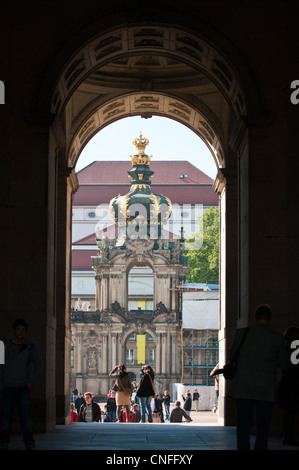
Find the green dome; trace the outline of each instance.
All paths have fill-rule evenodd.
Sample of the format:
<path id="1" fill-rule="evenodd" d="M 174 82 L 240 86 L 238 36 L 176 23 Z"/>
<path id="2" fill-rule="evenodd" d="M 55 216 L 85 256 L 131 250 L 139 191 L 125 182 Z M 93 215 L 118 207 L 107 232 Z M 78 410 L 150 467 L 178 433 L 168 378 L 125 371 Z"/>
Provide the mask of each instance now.
<path id="1" fill-rule="evenodd" d="M 112 216 L 119 228 L 119 232 L 126 233 L 127 237 L 138 238 L 150 238 L 155 239 L 160 238 L 162 228 L 167 222 L 171 214 L 171 203 L 169 199 L 162 195 L 157 195 L 152 192 L 151 185 L 151 179 L 154 173 L 149 167 L 150 157 L 143 152 L 149 141 L 140 134 L 139 138 L 134 139 L 134 143 L 139 153 L 131 157 L 132 163 L 132 168 L 128 173 L 131 183 L 130 191 L 126 194 L 117 196 L 110 201 L 110 211 Z"/>

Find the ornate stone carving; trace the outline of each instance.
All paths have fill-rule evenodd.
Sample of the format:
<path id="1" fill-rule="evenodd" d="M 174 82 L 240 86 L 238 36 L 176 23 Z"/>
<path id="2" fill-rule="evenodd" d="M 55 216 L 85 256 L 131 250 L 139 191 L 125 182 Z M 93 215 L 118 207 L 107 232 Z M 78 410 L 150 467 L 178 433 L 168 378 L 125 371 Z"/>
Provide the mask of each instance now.
<path id="1" fill-rule="evenodd" d="M 155 315 L 157 315 L 163 313 L 169 313 L 168 309 L 166 307 L 162 302 L 158 302 L 156 306 L 156 310 L 154 311 Z"/>

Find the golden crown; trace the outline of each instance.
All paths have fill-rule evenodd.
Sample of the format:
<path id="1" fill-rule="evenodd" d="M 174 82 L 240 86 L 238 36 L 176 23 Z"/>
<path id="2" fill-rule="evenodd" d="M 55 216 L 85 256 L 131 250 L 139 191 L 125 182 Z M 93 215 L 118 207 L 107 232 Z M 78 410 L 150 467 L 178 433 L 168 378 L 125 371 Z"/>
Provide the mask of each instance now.
<path id="1" fill-rule="evenodd" d="M 142 137 L 142 133 L 140 131 L 139 138 L 136 138 L 132 141 L 136 148 L 138 152 L 138 155 L 142 155 L 144 154 L 144 150 L 147 145 L 148 145 L 149 141 L 148 139 Z"/>
<path id="2" fill-rule="evenodd" d="M 135 146 L 138 153 L 138 154 L 133 156 L 131 155 L 132 164 L 134 165 L 139 164 L 146 164 L 148 165 L 151 158 L 151 155 L 150 157 L 144 154 L 144 151 L 149 142 L 150 141 L 146 138 L 142 137 L 142 133 L 140 131 L 139 137 L 136 138 L 132 141 Z"/>

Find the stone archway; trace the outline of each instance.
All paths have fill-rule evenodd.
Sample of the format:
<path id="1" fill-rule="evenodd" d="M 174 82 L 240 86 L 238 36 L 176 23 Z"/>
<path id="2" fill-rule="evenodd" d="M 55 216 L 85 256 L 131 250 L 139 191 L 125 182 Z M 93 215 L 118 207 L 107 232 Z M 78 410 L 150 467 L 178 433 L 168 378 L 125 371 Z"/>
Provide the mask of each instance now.
<path id="1" fill-rule="evenodd" d="M 215 183 L 215 190 L 219 194 L 221 211 L 221 260 L 220 357 L 225 360 L 227 345 L 234 330 L 238 312 L 240 293 L 238 273 L 243 269 L 238 255 L 237 198 L 238 159 L 243 151 L 246 162 L 246 137 L 242 115 L 246 113 L 246 101 L 239 81 L 233 68 L 223 56 L 207 42 L 193 34 L 186 33 L 178 28 L 134 26 L 115 30 L 93 39 L 78 51 L 66 65 L 57 82 L 52 101 L 52 111 L 56 116 L 52 126 L 51 147 L 56 153 L 61 164 L 59 171 L 59 193 L 58 216 L 63 228 L 57 243 L 57 257 L 60 263 L 59 269 L 66 273 L 65 284 L 60 284 L 63 299 L 57 299 L 56 311 L 60 312 L 59 317 L 69 326 L 69 316 L 70 242 L 70 227 L 71 197 L 77 186 L 74 167 L 82 149 L 95 133 L 117 119 L 137 114 L 147 118 L 153 115 L 165 116 L 178 121 L 192 129 L 208 146 L 219 170 Z M 127 61 L 132 57 L 137 58 L 140 64 L 157 57 L 161 59 L 160 65 L 168 61 L 166 66 L 150 79 L 144 78 L 144 66 L 138 68 L 135 61 L 135 75 L 126 80 L 126 72 L 130 66 Z M 61 337 L 66 352 L 69 348 L 69 334 Z M 225 389 L 222 389 L 220 409 L 224 410 Z M 182 72 L 188 72 L 188 80 L 182 78 Z M 228 224 L 230 237 L 226 236 Z M 244 282 L 241 286 L 246 290 Z M 243 203 L 246 208 L 246 198 Z M 208 98 L 212 93 L 213 99 Z"/>

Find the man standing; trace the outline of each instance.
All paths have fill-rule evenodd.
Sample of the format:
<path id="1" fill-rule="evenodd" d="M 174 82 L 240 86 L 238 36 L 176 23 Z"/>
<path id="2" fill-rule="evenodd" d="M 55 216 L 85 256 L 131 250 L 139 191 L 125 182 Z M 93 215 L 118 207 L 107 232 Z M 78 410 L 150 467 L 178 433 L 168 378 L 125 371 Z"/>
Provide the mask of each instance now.
<path id="1" fill-rule="evenodd" d="M 27 323 L 22 319 L 18 319 L 13 324 L 13 332 L 12 339 L 6 342 L 5 347 L 5 361 L 0 378 L 0 388 L 2 389 L 1 412 L 0 437 L 1 447 L 4 451 L 9 448 L 12 418 L 15 406 L 17 406 L 19 412 L 21 429 L 23 434 L 23 441 L 27 450 L 33 449 L 35 444 L 33 436 L 33 424 L 30 413 L 31 395 L 31 387 L 36 384 L 40 377 L 42 372 L 42 362 L 36 345 L 25 337 L 27 333 Z"/>
<path id="2" fill-rule="evenodd" d="M 199 393 L 197 389 L 196 388 L 193 394 L 193 400 L 195 407 L 195 411 L 198 412 L 199 408 Z"/>
<path id="3" fill-rule="evenodd" d="M 82 422 L 100 422 L 101 420 L 101 410 L 98 404 L 94 402 L 92 398 L 92 394 L 90 392 L 86 392 L 84 396 L 85 400 L 85 403 L 80 407 L 79 416 L 79 421 Z"/>
<path id="4" fill-rule="evenodd" d="M 80 411 L 81 406 L 85 403 L 85 400 L 81 392 L 78 395 L 78 396 L 75 402 L 75 407 L 77 411 L 78 416 Z"/>
<path id="5" fill-rule="evenodd" d="M 286 352 L 284 348 L 282 335 L 270 329 L 270 321 L 272 317 L 272 312 L 269 306 L 265 305 L 261 305 L 256 309 L 255 316 L 256 324 L 249 329 L 245 340 L 239 353 L 237 372 L 231 384 L 229 395 L 236 400 L 237 408 L 237 444 L 238 450 L 250 450 L 250 437 L 251 417 L 254 406 L 256 411 L 256 424 L 257 432 L 254 450 L 266 450 L 267 448 L 272 412 L 273 403 L 278 401 L 278 387 L 276 377 L 278 368 L 285 369 L 288 364 Z M 230 354 L 231 359 L 240 343 L 245 329 L 240 329 L 237 333 Z"/>

